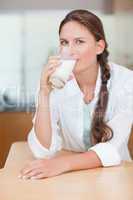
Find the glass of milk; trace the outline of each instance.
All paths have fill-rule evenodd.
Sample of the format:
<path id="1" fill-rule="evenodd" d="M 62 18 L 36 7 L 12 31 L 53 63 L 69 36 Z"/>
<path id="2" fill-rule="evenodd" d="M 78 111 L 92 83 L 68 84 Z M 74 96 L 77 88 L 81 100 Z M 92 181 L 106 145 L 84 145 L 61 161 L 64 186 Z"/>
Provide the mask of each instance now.
<path id="1" fill-rule="evenodd" d="M 72 73 L 74 67 L 76 63 L 76 59 L 72 58 L 69 53 L 68 49 L 64 47 L 60 53 L 60 57 L 61 57 L 60 59 L 61 63 L 59 67 L 57 67 L 56 71 L 53 73 L 49 79 L 49 83 L 50 82 L 52 83 L 52 87 L 55 88 L 60 89 L 64 87 L 69 78 Z"/>

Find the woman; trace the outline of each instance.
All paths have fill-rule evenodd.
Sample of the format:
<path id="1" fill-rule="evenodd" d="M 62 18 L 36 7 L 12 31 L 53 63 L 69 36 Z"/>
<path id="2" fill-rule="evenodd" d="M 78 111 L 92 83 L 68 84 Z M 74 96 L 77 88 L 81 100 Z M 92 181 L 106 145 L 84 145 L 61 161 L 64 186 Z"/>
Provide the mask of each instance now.
<path id="1" fill-rule="evenodd" d="M 39 93 L 38 94 L 38 103 L 35 116 L 33 122 L 33 128 L 29 134 L 28 139 L 29 146 L 36 158 L 41 158 L 33 161 L 26 165 L 21 171 L 21 177 L 39 179 L 58 175 L 68 171 L 110 166 L 119 165 L 122 160 L 130 160 L 127 144 L 132 124 L 133 110 L 133 82 L 132 78 L 133 72 L 121 66 L 108 62 L 108 54 L 107 45 L 102 24 L 99 18 L 92 13 L 86 10 L 74 10 L 69 13 L 61 23 L 59 28 L 60 48 L 67 47 L 72 57 L 76 59 L 77 61 L 73 71 L 74 77 L 66 83 L 64 88 L 57 90 L 52 88 L 49 82 L 49 78 L 60 64 L 60 59 L 58 56 L 50 57 L 48 63 L 45 67 L 41 77 Z M 62 149 L 70 151 L 69 155 L 63 155 L 57 158 L 55 154 Z"/>

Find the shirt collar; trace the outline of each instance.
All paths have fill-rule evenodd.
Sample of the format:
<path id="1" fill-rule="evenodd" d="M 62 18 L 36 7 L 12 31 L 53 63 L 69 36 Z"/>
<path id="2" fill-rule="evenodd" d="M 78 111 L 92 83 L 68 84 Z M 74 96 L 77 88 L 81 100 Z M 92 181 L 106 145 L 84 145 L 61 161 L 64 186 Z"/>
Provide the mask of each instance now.
<path id="1" fill-rule="evenodd" d="M 67 83 L 66 88 L 67 86 L 66 90 L 68 87 L 68 94 L 69 96 L 79 94 L 82 96 L 83 96 L 83 94 L 81 90 L 80 89 L 75 77 L 74 76 L 72 80 L 68 81 L 68 85 Z M 96 82 L 95 93 L 95 97 L 98 96 L 100 90 L 101 82 L 101 69 L 99 65 L 97 78 Z"/>

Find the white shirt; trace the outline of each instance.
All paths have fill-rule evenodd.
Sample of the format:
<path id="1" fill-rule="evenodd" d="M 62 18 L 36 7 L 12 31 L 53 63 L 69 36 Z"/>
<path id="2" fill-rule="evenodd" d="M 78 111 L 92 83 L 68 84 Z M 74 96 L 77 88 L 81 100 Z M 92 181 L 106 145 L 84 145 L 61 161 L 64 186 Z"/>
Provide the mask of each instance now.
<path id="1" fill-rule="evenodd" d="M 75 78 L 66 83 L 65 87 L 61 89 L 54 89 L 50 94 L 50 111 L 52 130 L 52 139 L 51 144 L 49 149 L 42 146 L 37 138 L 33 127 L 28 136 L 28 142 L 29 146 L 35 157 L 40 158 L 52 157 L 59 151 L 62 149 L 69 150 L 77 152 L 86 152 L 84 141 L 83 143 L 83 105 L 84 103 L 83 98 L 83 94 L 78 85 Z M 93 150 L 97 154 L 101 161 L 104 166 L 111 166 L 119 164 L 123 160 L 131 160 L 128 150 L 128 141 L 130 134 L 133 121 L 133 71 L 126 68 L 113 63 L 109 63 L 111 72 L 111 77 L 107 85 L 109 92 L 109 97 L 107 109 L 105 119 L 107 123 L 112 129 L 114 133 L 113 138 L 109 141 L 103 143 L 99 143 L 89 148 L 88 151 Z M 101 72 L 99 67 L 98 77 L 97 78 L 94 98 L 90 105 L 90 111 L 92 117 L 99 94 L 101 82 Z M 36 113 L 33 120 L 34 125 Z"/>

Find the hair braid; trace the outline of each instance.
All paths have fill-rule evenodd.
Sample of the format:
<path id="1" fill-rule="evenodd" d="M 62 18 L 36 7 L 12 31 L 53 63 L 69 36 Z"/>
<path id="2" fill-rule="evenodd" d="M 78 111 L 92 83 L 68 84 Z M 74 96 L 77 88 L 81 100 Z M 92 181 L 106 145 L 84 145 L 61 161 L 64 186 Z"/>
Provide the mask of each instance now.
<path id="1" fill-rule="evenodd" d="M 92 143 L 95 144 L 101 142 L 105 142 L 109 140 L 113 137 L 113 132 L 111 128 L 107 125 L 104 118 L 105 118 L 106 111 L 108 102 L 108 95 L 109 97 L 107 86 L 108 81 L 110 78 L 110 71 L 108 63 L 107 65 L 108 59 L 108 52 L 106 48 L 105 48 L 103 53 L 100 55 L 98 55 L 98 60 L 100 64 L 101 70 L 101 86 L 99 94 L 99 98 L 95 109 L 93 118 L 91 130 L 92 134 Z"/>

